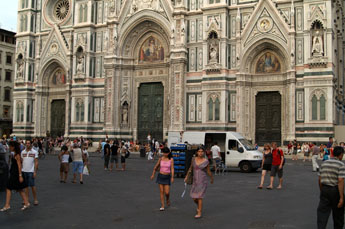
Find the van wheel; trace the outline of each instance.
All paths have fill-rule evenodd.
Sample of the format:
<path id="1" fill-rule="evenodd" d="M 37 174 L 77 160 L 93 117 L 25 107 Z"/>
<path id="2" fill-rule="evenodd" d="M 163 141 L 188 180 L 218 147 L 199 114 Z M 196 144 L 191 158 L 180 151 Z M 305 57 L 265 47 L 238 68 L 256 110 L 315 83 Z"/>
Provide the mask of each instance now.
<path id="1" fill-rule="evenodd" d="M 248 173 L 252 171 L 252 167 L 250 163 L 248 162 L 243 162 L 240 164 L 240 168 L 241 172 Z"/>

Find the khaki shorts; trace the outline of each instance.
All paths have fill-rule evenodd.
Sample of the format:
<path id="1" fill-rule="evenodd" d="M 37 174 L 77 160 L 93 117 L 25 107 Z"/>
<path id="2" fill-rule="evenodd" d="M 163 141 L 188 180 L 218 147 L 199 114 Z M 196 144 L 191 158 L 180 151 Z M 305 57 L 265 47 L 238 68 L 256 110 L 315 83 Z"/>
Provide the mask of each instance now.
<path id="1" fill-rule="evenodd" d="M 60 172 L 63 172 L 68 173 L 69 169 L 69 163 L 61 163 L 60 166 Z"/>

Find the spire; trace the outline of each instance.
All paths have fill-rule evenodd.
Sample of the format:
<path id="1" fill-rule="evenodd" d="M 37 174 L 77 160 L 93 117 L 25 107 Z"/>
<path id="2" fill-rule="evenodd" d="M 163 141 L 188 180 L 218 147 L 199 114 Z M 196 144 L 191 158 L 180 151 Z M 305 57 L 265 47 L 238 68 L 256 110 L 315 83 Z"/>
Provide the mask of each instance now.
<path id="1" fill-rule="evenodd" d="M 291 0 L 291 15 L 294 15 L 295 12 L 294 7 L 294 0 Z"/>
<path id="2" fill-rule="evenodd" d="M 238 8 L 236 20 L 239 21 L 241 20 L 240 10 L 239 6 Z"/>

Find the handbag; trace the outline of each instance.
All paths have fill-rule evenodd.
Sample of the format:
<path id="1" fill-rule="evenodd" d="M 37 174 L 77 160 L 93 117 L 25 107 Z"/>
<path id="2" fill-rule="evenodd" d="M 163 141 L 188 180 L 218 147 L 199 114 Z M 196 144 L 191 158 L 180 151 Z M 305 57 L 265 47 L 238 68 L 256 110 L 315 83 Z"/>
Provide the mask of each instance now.
<path id="1" fill-rule="evenodd" d="M 70 163 L 74 162 L 73 161 L 71 154 L 69 154 L 69 157 L 68 162 Z"/>
<path id="2" fill-rule="evenodd" d="M 194 159 L 193 157 L 192 162 L 186 176 L 186 184 L 191 185 L 193 184 L 193 167 Z"/>

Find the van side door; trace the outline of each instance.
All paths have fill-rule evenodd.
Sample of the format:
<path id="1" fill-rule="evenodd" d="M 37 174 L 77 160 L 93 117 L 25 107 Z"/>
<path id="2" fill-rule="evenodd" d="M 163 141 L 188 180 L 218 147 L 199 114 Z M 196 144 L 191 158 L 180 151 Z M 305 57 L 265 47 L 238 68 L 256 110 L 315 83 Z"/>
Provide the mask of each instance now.
<path id="1" fill-rule="evenodd" d="M 226 153 L 226 166 L 231 167 L 238 167 L 239 163 L 242 159 L 243 157 L 243 153 L 238 152 L 238 148 L 241 146 L 237 140 L 235 139 L 229 139 L 228 142 L 227 146 L 228 145 Z"/>

